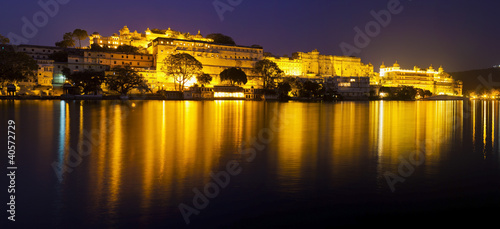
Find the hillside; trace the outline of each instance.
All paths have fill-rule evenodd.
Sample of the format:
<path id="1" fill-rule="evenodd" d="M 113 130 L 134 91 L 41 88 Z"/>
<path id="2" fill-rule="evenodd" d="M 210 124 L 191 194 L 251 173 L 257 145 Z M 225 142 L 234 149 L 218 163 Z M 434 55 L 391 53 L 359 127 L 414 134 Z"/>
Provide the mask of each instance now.
<path id="1" fill-rule="evenodd" d="M 474 70 L 459 72 L 449 73 L 454 79 L 463 81 L 463 92 L 472 91 L 476 90 L 477 88 L 481 89 L 486 88 L 493 88 L 500 89 L 500 68 L 491 68 L 485 69 Z"/>

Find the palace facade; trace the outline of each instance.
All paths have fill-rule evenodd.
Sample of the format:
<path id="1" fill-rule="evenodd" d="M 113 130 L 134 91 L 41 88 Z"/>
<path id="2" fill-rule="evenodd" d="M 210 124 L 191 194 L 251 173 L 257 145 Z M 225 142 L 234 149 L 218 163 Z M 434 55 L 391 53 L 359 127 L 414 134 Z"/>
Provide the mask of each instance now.
<path id="1" fill-rule="evenodd" d="M 321 55 L 318 50 L 314 50 L 311 52 L 297 52 L 292 55 L 292 58 L 284 57 L 277 58 L 275 57 L 265 57 L 274 62 L 284 71 L 285 75 L 290 76 L 304 78 L 315 78 L 339 76 L 344 77 L 370 77 L 375 75 L 372 64 L 366 64 L 362 63 L 360 58 L 356 57 L 325 55 Z"/>
<path id="2" fill-rule="evenodd" d="M 145 77 L 153 89 L 158 88 L 173 88 L 173 84 L 164 73 L 164 61 L 169 55 L 183 53 L 187 53 L 191 55 L 203 64 L 203 72 L 212 76 L 213 80 L 212 84 L 220 84 L 219 75 L 222 71 L 228 68 L 235 67 L 241 68 L 249 77 L 255 76 L 252 70 L 255 63 L 263 59 L 263 47 L 219 44 L 215 43 L 213 39 L 203 37 L 200 31 L 195 35 L 172 30 L 147 29 L 144 33 L 131 32 L 126 25 L 120 31 L 119 35 L 115 33 L 111 36 L 105 37 L 96 32 L 89 37 L 91 45 L 98 44 L 102 47 L 116 48 L 122 45 L 128 45 L 140 48 L 146 53 L 148 60 L 143 59 L 137 59 L 131 60 L 126 58 L 134 56 L 129 54 L 124 60 L 112 60 L 108 57 L 114 54 L 106 53 L 102 53 L 99 55 L 106 55 L 106 58 L 90 60 L 94 63 L 105 64 L 109 66 L 129 64 L 139 70 L 141 75 Z M 252 86 L 259 86 L 260 84 L 254 80 L 249 80 L 247 85 Z M 196 79 L 193 79 L 185 85 L 190 86 L 196 83 Z M 85 61 L 89 60 L 92 58 L 86 58 Z"/>
<path id="3" fill-rule="evenodd" d="M 141 49 L 136 53 L 124 53 L 113 51 L 98 51 L 87 48 L 81 49 L 65 49 L 57 47 L 30 45 L 21 45 L 16 47 L 17 51 L 25 52 L 36 60 L 39 66 L 36 78 L 29 82 L 42 86 L 61 86 L 66 81 L 62 74 L 62 69 L 69 68 L 72 72 L 86 70 L 107 71 L 115 67 L 130 65 L 140 73 L 147 81 L 153 91 L 162 90 L 174 90 L 173 80 L 166 76 L 164 72 L 164 61 L 169 55 L 187 52 L 203 64 L 202 72 L 212 75 L 212 85 L 221 85 L 219 75 L 223 70 L 233 67 L 241 68 L 249 77 L 246 88 L 260 88 L 261 84 L 252 70 L 256 62 L 265 59 L 275 62 L 284 72 L 285 76 L 325 83 L 327 87 L 348 97 L 352 96 L 356 97 L 370 95 L 370 90 L 384 86 L 388 87 L 409 86 L 431 91 L 433 94 L 462 95 L 462 81 L 456 81 L 441 68 L 435 70 L 432 66 L 427 69 L 421 69 L 415 66 L 413 70 L 401 69 L 398 63 L 389 67 L 382 65 L 379 73 L 374 72 L 374 65 L 362 63 L 360 58 L 343 56 L 323 55 L 317 50 L 293 53 L 292 57 L 264 57 L 263 47 L 257 46 L 249 46 L 218 44 L 212 39 L 203 37 L 200 31 L 195 35 L 172 30 L 147 29 L 144 33 L 131 32 L 126 25 L 119 32 L 107 37 L 103 36 L 96 32 L 89 36 L 90 44 L 97 44 L 101 47 L 115 49 L 122 45 L 129 45 Z M 67 52 L 67 61 L 57 61 L 51 60 L 51 55 L 58 52 Z M 198 81 L 194 78 L 185 85 L 188 87 L 194 85 Z"/>
<path id="4" fill-rule="evenodd" d="M 210 74 L 217 84 L 218 82 L 219 74 L 225 69 L 233 67 L 241 68 L 247 75 L 251 77 L 256 75 L 251 71 L 256 62 L 263 59 L 263 49 L 259 47 L 252 47 L 233 45 L 226 45 L 210 42 L 191 40 L 182 40 L 170 38 L 156 38 L 151 44 L 147 51 L 154 56 L 154 64 L 159 78 L 167 78 L 163 72 L 165 59 L 170 55 L 181 53 L 188 53 L 202 63 L 203 67 L 202 71 L 207 74 Z"/>
<path id="5" fill-rule="evenodd" d="M 442 67 L 437 70 L 432 66 L 426 69 L 422 69 L 416 66 L 415 66 L 413 70 L 409 69 L 402 69 L 397 62 L 391 66 L 387 67 L 383 63 L 380 68 L 380 72 L 379 76 L 372 77 L 371 84 L 374 85 L 378 85 L 387 87 L 410 86 L 424 90 L 428 90 L 434 94 L 439 95 L 454 95 L 461 96 L 462 94 L 463 83 L 458 80 L 454 80 L 453 77 L 446 73 Z"/>
<path id="6" fill-rule="evenodd" d="M 136 29 L 133 33 L 132 33 L 126 25 L 123 28 L 119 30 L 119 35 L 115 33 L 113 35 L 106 37 L 102 36 L 97 32 L 95 32 L 89 36 L 90 41 L 90 45 L 94 44 L 98 44 L 100 47 L 117 48 L 121 45 L 126 45 L 143 48 L 148 48 L 151 42 L 157 38 L 161 38 L 174 39 L 188 41 L 200 41 L 204 42 L 213 43 L 213 39 L 208 38 L 204 38 L 199 30 L 197 35 L 192 35 L 189 33 L 184 33 L 177 31 L 172 30 L 169 28 L 166 30 L 161 30 L 157 29 L 151 30 L 149 28 L 143 33 L 138 33 Z"/>

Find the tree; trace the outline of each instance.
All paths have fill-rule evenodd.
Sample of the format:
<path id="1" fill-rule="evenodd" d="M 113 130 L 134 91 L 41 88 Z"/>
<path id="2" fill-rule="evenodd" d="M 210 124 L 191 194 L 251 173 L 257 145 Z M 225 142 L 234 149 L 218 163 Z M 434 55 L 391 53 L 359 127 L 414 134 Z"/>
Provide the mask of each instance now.
<path id="1" fill-rule="evenodd" d="M 299 96 L 299 92 L 303 85 L 301 81 L 296 78 L 290 77 L 284 77 L 283 79 L 283 83 L 287 83 L 289 84 L 291 88 L 290 93 L 291 91 L 292 96 L 297 97 Z M 278 88 L 279 90 L 279 87 Z"/>
<path id="2" fill-rule="evenodd" d="M 236 44 L 232 37 L 227 36 L 219 33 L 213 33 L 215 34 L 210 34 L 205 37 L 212 39 L 213 39 L 215 43 L 220 44 L 232 45 L 236 45 Z"/>
<path id="3" fill-rule="evenodd" d="M 276 57 L 274 58 L 278 57 L 270 52 L 264 52 L 263 55 L 265 57 Z"/>
<path id="4" fill-rule="evenodd" d="M 390 100 L 414 100 L 418 92 L 418 90 L 413 87 L 409 86 L 401 86 L 399 87 L 381 87 L 379 91 L 380 93 L 384 93 L 386 95 L 382 97 Z M 423 93 L 426 94 L 425 90 Z M 430 90 L 429 92 L 426 93 L 430 93 Z"/>
<path id="5" fill-rule="evenodd" d="M 278 66 L 275 62 L 265 59 L 257 62 L 254 67 L 253 72 L 258 75 L 262 77 L 263 83 L 263 88 L 266 89 L 271 89 L 275 87 L 275 84 L 276 80 L 282 76 L 283 72 Z"/>
<path id="6" fill-rule="evenodd" d="M 306 98 L 315 97 L 320 97 L 321 95 L 322 87 L 320 83 L 314 82 L 307 80 L 309 81 L 304 82 L 301 89 L 299 91 L 300 97 L 308 97 Z"/>
<path id="7" fill-rule="evenodd" d="M 10 43 L 10 39 L 1 35 L 0 36 L 0 43 L 2 44 L 6 44 Z"/>
<path id="8" fill-rule="evenodd" d="M 114 49 L 109 48 L 109 46 L 104 44 L 102 48 L 99 44 L 94 43 L 90 45 L 90 50 L 95 51 L 105 52 L 114 51 Z"/>
<path id="9" fill-rule="evenodd" d="M 396 99 L 401 100 L 414 100 L 417 94 L 417 90 L 413 87 L 409 86 L 403 86 L 399 88 L 398 89 L 396 93 Z"/>
<path id="10" fill-rule="evenodd" d="M 232 86 L 236 85 L 234 84 L 242 85 L 246 84 L 248 80 L 245 72 L 239 68 L 231 67 L 233 68 L 226 69 L 220 73 L 220 77 L 221 81 L 229 81 Z"/>
<path id="11" fill-rule="evenodd" d="M 161 70 L 168 76 L 172 76 L 174 80 L 174 84 L 177 91 L 183 91 L 185 87 L 185 83 L 186 83 L 195 76 L 203 74 L 201 71 L 203 67 L 201 63 L 195 58 L 189 54 L 185 53 L 178 53 L 180 54 L 171 55 L 164 59 L 164 66 Z"/>
<path id="12" fill-rule="evenodd" d="M 38 66 L 37 62 L 33 58 L 22 52 L 17 52 L 13 51 L 0 51 L 0 80 L 4 83 L 13 83 L 19 81 L 25 80 L 31 77 L 35 77 Z"/>
<path id="13" fill-rule="evenodd" d="M 203 73 L 198 75 L 197 74 L 197 79 L 198 83 L 202 84 L 200 85 L 210 84 L 210 83 L 212 80 L 212 76 L 208 75 L 210 74 Z"/>
<path id="14" fill-rule="evenodd" d="M 82 48 L 81 43 L 81 41 L 87 39 L 89 36 L 86 30 L 79 29 L 75 29 L 72 34 L 74 38 L 76 38 L 78 40 L 80 49 Z"/>
<path id="15" fill-rule="evenodd" d="M 418 88 L 416 88 L 417 93 L 420 97 L 424 98 L 432 96 L 432 94 L 429 90 L 425 90 Z"/>
<path id="16" fill-rule="evenodd" d="M 80 87 L 82 88 L 84 93 L 87 94 L 91 92 L 94 92 L 94 94 L 98 94 L 98 91 L 101 90 L 101 86 L 105 79 L 105 75 L 104 72 L 98 72 L 91 70 L 83 70 L 85 71 L 80 71 L 72 73 L 67 76 L 67 79 L 73 82 L 75 86 Z M 66 72 L 63 74 L 67 74 Z"/>
<path id="17" fill-rule="evenodd" d="M 131 54 L 135 54 L 139 53 L 139 48 L 137 47 L 132 46 L 128 45 L 121 45 L 117 47 L 116 52 L 121 52 Z"/>
<path id="18" fill-rule="evenodd" d="M 68 78 L 68 76 L 69 78 L 72 73 L 71 69 L 70 69 L 67 67 L 63 67 L 62 71 L 61 69 L 62 74 L 66 80 Z"/>
<path id="19" fill-rule="evenodd" d="M 292 86 L 287 82 L 279 82 L 277 88 L 278 88 L 279 96 L 282 98 L 288 98 L 288 95 L 291 90 L 292 92 Z"/>
<path id="20" fill-rule="evenodd" d="M 424 97 L 429 97 L 433 95 L 433 93 L 432 92 L 428 90 L 424 90 L 423 98 Z"/>
<path id="21" fill-rule="evenodd" d="M 140 76 L 137 71 L 131 68 L 130 65 L 126 65 L 123 67 L 116 67 L 112 69 L 110 74 L 106 74 L 105 81 L 107 83 L 110 90 L 119 92 L 121 95 L 125 95 L 131 90 L 135 87 L 145 88 L 144 87 L 146 84 L 144 77 Z"/>
<path id="22" fill-rule="evenodd" d="M 59 47 L 64 48 L 75 47 L 75 42 L 74 37 L 72 33 L 65 33 L 63 36 L 63 40 L 59 42 L 56 42 L 55 45 Z"/>

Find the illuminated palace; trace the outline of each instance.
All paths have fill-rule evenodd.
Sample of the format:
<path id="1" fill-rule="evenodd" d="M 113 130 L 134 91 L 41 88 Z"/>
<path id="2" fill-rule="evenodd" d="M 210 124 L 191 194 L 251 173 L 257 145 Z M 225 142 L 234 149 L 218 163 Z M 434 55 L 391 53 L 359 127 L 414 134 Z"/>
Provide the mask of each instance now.
<path id="1" fill-rule="evenodd" d="M 293 77 L 304 80 L 310 80 L 320 82 L 329 90 L 331 90 L 345 99 L 355 100 L 362 99 L 368 99 L 370 92 L 370 78 L 378 75 L 374 72 L 373 64 L 363 64 L 360 58 L 356 57 L 341 56 L 325 55 L 321 55 L 317 49 L 307 53 L 301 52 L 297 52 L 292 55 L 292 58 L 286 57 L 265 57 L 277 64 L 286 76 Z"/>
<path id="2" fill-rule="evenodd" d="M 163 68 L 165 59 L 171 54 L 188 53 L 202 63 L 203 67 L 202 71 L 212 76 L 211 86 L 214 92 L 237 94 L 243 96 L 242 92 L 232 92 L 233 88 L 225 88 L 218 75 L 224 70 L 233 67 L 241 68 L 250 78 L 244 88 L 260 88 L 262 84 L 252 71 L 254 64 L 261 60 L 267 59 L 276 63 L 284 72 L 285 76 L 325 83 L 325 86 L 346 98 L 367 98 L 372 90 L 376 90 L 382 86 L 393 87 L 405 85 L 428 90 L 435 94 L 462 95 L 462 82 L 454 80 L 440 68 L 436 71 L 431 67 L 427 69 L 420 69 L 416 67 L 412 70 L 401 69 L 397 63 L 391 67 L 381 66 L 380 74 L 375 72 L 372 64 L 365 64 L 357 57 L 322 55 L 317 49 L 310 52 L 296 52 L 290 57 L 264 57 L 263 47 L 257 46 L 247 46 L 218 44 L 212 39 L 202 36 L 200 31 L 195 35 L 172 30 L 147 29 L 144 33 L 132 32 L 125 25 L 119 32 L 107 37 L 103 36 L 96 32 L 89 36 L 90 44 L 115 49 L 122 45 L 129 45 L 139 48 L 139 53 L 125 53 L 106 51 L 98 51 L 86 48 L 82 49 L 65 49 L 57 47 L 26 45 L 17 46 L 18 51 L 25 52 L 36 60 L 39 65 L 36 79 L 29 82 L 44 86 L 61 86 L 65 81 L 61 70 L 68 67 L 72 72 L 84 70 L 107 71 L 114 67 L 129 65 L 136 69 L 141 76 L 145 77 L 153 91 L 174 89 L 173 80 L 166 77 Z M 51 60 L 50 55 L 63 51 L 68 53 L 67 61 Z M 185 84 L 188 88 L 196 83 L 195 77 Z"/>
<path id="3" fill-rule="evenodd" d="M 375 75 L 372 64 L 367 64 L 362 63 L 360 58 L 356 57 L 325 55 L 320 55 L 319 50 L 314 50 L 311 52 L 306 53 L 302 52 L 298 52 L 293 54 L 292 58 L 284 57 L 279 58 L 271 57 L 265 57 L 274 62 L 284 71 L 285 75 L 306 78 L 331 77 L 337 76 L 346 77 L 369 77 Z"/>
<path id="4" fill-rule="evenodd" d="M 202 63 L 204 73 L 212 75 L 214 80 L 211 84 L 220 84 L 218 75 L 224 70 L 228 68 L 235 67 L 241 68 L 248 76 L 253 76 L 252 68 L 256 62 L 263 59 L 263 49 L 260 47 L 252 47 L 236 45 L 215 44 L 213 39 L 203 37 L 199 30 L 197 35 L 192 35 L 188 33 L 183 33 L 169 29 L 165 30 L 160 30 L 156 29 L 152 30 L 148 29 L 143 33 L 132 32 L 125 26 L 120 30 L 120 34 L 114 34 L 109 37 L 104 37 L 97 33 L 93 33 L 90 37 L 90 44 L 98 44 L 102 47 L 106 46 L 112 48 L 116 48 L 121 45 L 130 45 L 136 47 L 143 48 L 147 54 L 149 61 L 149 55 L 151 55 L 151 60 L 149 66 L 141 69 L 140 66 L 134 66 L 135 60 L 129 61 L 125 60 L 124 63 L 133 63 L 132 66 L 137 68 L 143 76 L 147 79 L 149 84 L 154 88 L 171 86 L 171 80 L 169 81 L 162 70 L 164 65 L 164 59 L 173 54 L 184 53 L 188 53 Z M 194 78 L 185 85 L 190 86 L 197 82 Z M 257 82 L 250 80 L 248 84 L 258 86 Z M 94 63 L 98 60 L 93 60 Z"/>
<path id="5" fill-rule="evenodd" d="M 125 26 L 119 31 L 119 35 L 115 33 L 112 36 L 106 37 L 101 36 L 98 32 L 94 32 L 90 37 L 90 45 L 94 44 L 98 44 L 102 47 L 117 48 L 121 45 L 128 45 L 136 47 L 148 48 L 150 43 L 157 38 L 169 38 L 188 41 L 194 41 L 213 42 L 213 40 L 208 38 L 204 38 L 199 31 L 197 35 L 192 35 L 188 33 L 182 33 L 178 31 L 174 31 L 169 28 L 165 30 L 154 29 L 153 31 L 148 28 L 144 33 L 138 33 L 137 31 L 131 32 L 127 26 Z"/>
<path id="6" fill-rule="evenodd" d="M 218 75 L 225 69 L 232 67 L 241 68 L 251 78 L 246 85 L 247 88 L 253 87 L 258 88 L 262 84 L 254 79 L 252 69 L 257 61 L 264 59 L 262 47 L 217 44 L 211 39 L 203 37 L 200 31 L 195 35 L 180 32 L 169 29 L 165 30 L 147 29 L 144 33 L 132 32 L 125 26 L 117 33 L 105 38 L 98 33 L 93 33 L 90 37 L 90 44 L 97 44 L 103 47 L 116 48 L 121 45 L 129 45 L 141 48 L 153 59 L 148 68 L 141 68 L 139 61 L 137 66 L 133 64 L 148 81 L 152 88 L 172 88 L 171 83 L 162 71 L 165 58 L 172 54 L 187 53 L 194 57 L 203 64 L 203 72 L 213 76 L 212 86 L 221 84 Z M 358 77 L 368 77 L 376 75 L 373 70 L 373 65 L 362 63 L 360 58 L 352 57 L 325 55 L 320 55 L 317 49 L 309 53 L 300 52 L 294 53 L 292 58 L 281 58 L 267 57 L 265 58 L 275 62 L 284 72 L 286 76 L 326 82 L 341 82 L 333 77 L 354 77 L 346 80 L 356 85 L 354 81 L 367 82 Z M 345 96 L 367 96 L 369 92 L 369 84 L 361 86 L 361 91 L 357 88 L 350 89 L 346 83 L 342 91 L 346 91 Z M 83 62 L 98 63 L 102 60 L 94 59 Z M 190 86 L 197 82 L 193 79 L 185 85 Z M 86 54 L 86 59 L 95 54 Z M 118 60 L 118 62 L 128 63 L 128 61 Z M 110 65 L 117 64 L 113 60 Z M 102 52 L 101 56 L 109 55 Z M 135 59 L 129 63 L 136 63 Z M 214 91 L 221 88 L 214 87 Z"/>
<path id="7" fill-rule="evenodd" d="M 380 74 L 371 78 L 371 85 L 378 85 L 388 87 L 411 86 L 425 90 L 428 90 L 434 94 L 439 95 L 456 95 L 461 96 L 463 85 L 461 81 L 455 80 L 440 67 L 437 71 L 431 66 L 427 69 L 421 69 L 415 66 L 413 70 L 405 69 L 401 69 L 400 65 L 396 62 L 392 67 L 388 67 L 382 64 L 380 68 Z"/>

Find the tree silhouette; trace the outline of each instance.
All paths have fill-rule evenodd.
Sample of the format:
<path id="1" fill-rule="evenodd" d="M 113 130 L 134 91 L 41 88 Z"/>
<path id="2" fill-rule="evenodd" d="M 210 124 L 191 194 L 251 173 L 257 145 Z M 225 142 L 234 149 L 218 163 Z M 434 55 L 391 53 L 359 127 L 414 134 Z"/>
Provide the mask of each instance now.
<path id="1" fill-rule="evenodd" d="M 3 44 L 8 44 L 10 41 L 10 39 L 1 35 L 0 36 L 0 43 Z"/>
<path id="2" fill-rule="evenodd" d="M 131 90 L 135 87 L 145 87 L 146 83 L 145 78 L 138 74 L 136 70 L 132 69 L 130 65 L 126 65 L 123 67 L 116 67 L 111 70 L 105 77 L 105 82 L 107 83 L 110 90 L 119 92 L 121 95 L 125 95 Z"/>
<path id="3" fill-rule="evenodd" d="M 139 52 L 139 48 L 137 47 L 132 46 L 128 45 L 121 45 L 117 47 L 116 52 L 121 52 L 129 54 L 138 54 Z"/>
<path id="4" fill-rule="evenodd" d="M 75 42 L 73 34 L 69 32 L 70 33 L 65 33 L 63 36 L 63 40 L 55 43 L 56 46 L 63 48 L 75 47 Z"/>
<path id="5" fill-rule="evenodd" d="M 210 84 L 210 83 L 212 80 L 212 76 L 208 75 L 210 74 L 202 73 L 197 76 L 197 80 L 201 85 Z"/>
<path id="6" fill-rule="evenodd" d="M 84 93 L 86 94 L 92 92 L 96 95 L 101 88 L 101 86 L 105 79 L 105 75 L 104 72 L 98 72 L 91 70 L 85 70 L 83 71 L 78 71 L 68 75 L 67 79 L 73 82 L 75 86 L 82 87 Z"/>
<path id="7" fill-rule="evenodd" d="M 283 72 L 278 66 L 275 62 L 265 59 L 264 60 L 258 61 L 255 65 L 253 69 L 253 72 L 261 77 L 262 77 L 263 83 L 263 88 L 266 89 L 271 89 L 275 87 L 276 80 L 282 76 Z"/>
<path id="8" fill-rule="evenodd" d="M 220 73 L 220 77 L 221 81 L 229 81 L 231 85 L 233 85 L 234 87 L 235 84 L 242 85 L 246 84 L 248 80 L 247 81 L 247 76 L 245 72 L 239 68 L 231 67 L 233 68 L 226 69 Z"/>
<path id="9" fill-rule="evenodd" d="M 75 29 L 72 34 L 74 38 L 76 38 L 78 40 L 80 49 L 82 48 L 81 43 L 81 41 L 86 39 L 88 38 L 88 34 L 86 30 L 79 29 Z"/>
<path id="10" fill-rule="evenodd" d="M 292 87 L 290 83 L 286 82 L 280 82 L 277 87 L 279 94 L 280 97 L 283 98 L 287 98 L 290 91 L 292 91 Z"/>
<path id="11" fill-rule="evenodd" d="M 213 33 L 215 34 L 210 34 L 205 37 L 212 39 L 213 39 L 215 43 L 220 44 L 232 45 L 236 45 L 236 44 L 232 37 L 227 36 L 219 33 Z"/>
<path id="12" fill-rule="evenodd" d="M 203 74 L 201 71 L 203 67 L 201 63 L 195 58 L 189 54 L 185 53 L 178 53 L 180 54 L 171 55 L 164 59 L 164 66 L 161 70 L 168 76 L 172 76 L 174 80 L 174 84 L 177 91 L 183 91 L 187 82 L 195 76 Z"/>
<path id="13" fill-rule="evenodd" d="M 35 77 L 38 66 L 37 62 L 33 58 L 22 52 L 17 52 L 13 51 L 0 51 L 0 80 L 4 83 L 14 83 L 23 80 L 25 80 L 31 77 Z"/>

